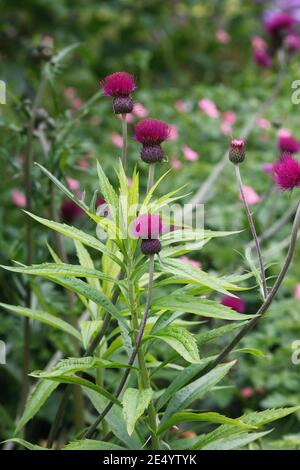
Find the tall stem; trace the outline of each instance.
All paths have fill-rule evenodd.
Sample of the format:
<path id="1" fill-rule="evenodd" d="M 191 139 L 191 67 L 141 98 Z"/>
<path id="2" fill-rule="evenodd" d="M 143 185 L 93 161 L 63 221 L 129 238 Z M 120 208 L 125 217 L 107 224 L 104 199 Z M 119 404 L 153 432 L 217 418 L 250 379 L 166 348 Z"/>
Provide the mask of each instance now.
<path id="1" fill-rule="evenodd" d="M 290 243 L 287 255 L 283 266 L 267 298 L 263 303 L 257 312 L 255 317 L 246 325 L 242 329 L 235 337 L 231 342 L 217 357 L 209 367 L 209 371 L 210 370 L 223 361 L 243 337 L 249 332 L 253 329 L 259 320 L 268 309 L 271 304 L 281 285 L 288 270 L 296 250 L 297 237 L 300 224 L 300 204 L 298 204 L 298 208 L 295 217 L 293 225 Z"/>
<path id="2" fill-rule="evenodd" d="M 130 373 L 131 368 L 136 358 L 140 345 L 142 341 L 145 328 L 147 321 L 148 316 L 150 309 L 152 297 L 153 282 L 154 270 L 154 255 L 151 255 L 150 258 L 149 275 L 148 290 L 145 310 L 143 316 L 136 339 L 136 343 L 128 363 L 128 366 L 125 370 L 118 387 L 115 393 L 115 397 L 118 398 L 122 391 L 126 383 L 128 377 Z M 95 421 L 84 434 L 82 438 L 91 438 L 94 434 L 98 426 L 113 406 L 113 402 L 109 402 L 109 403 Z"/>
<path id="3" fill-rule="evenodd" d="M 154 181 L 155 168 L 155 164 L 153 163 L 151 164 L 149 164 L 148 173 L 147 189 L 147 193 L 149 192 L 153 185 Z"/>
<path id="4" fill-rule="evenodd" d="M 160 445 L 159 440 L 157 436 L 157 418 L 155 409 L 152 399 L 148 408 L 149 423 L 150 431 L 151 431 L 152 445 L 153 449 L 159 449 Z M 134 290 L 134 286 L 130 279 L 130 273 L 128 273 L 129 284 L 128 288 L 129 292 L 129 300 L 131 312 L 133 331 L 137 332 L 139 323 L 138 318 L 138 314 L 136 302 L 136 296 Z M 138 350 L 138 357 L 139 365 L 141 373 L 141 377 L 142 385 L 144 389 L 151 388 L 151 383 L 148 372 L 145 359 L 144 353 L 141 347 Z M 136 334 L 135 339 L 136 341 Z"/>
<path id="5" fill-rule="evenodd" d="M 126 167 L 127 151 L 127 116 L 126 114 L 122 114 L 121 116 L 122 122 L 122 135 L 123 139 L 122 152 L 122 162 L 124 170 L 125 171 L 126 171 Z"/>
<path id="6" fill-rule="evenodd" d="M 33 104 L 31 115 L 28 126 L 27 135 L 27 149 L 25 158 L 24 173 L 24 180 L 26 199 L 26 210 L 32 213 L 32 191 L 33 183 L 32 179 L 33 159 L 33 137 L 37 110 L 40 104 L 46 85 L 46 75 L 42 69 L 40 81 L 36 95 Z M 24 409 L 29 389 L 29 381 L 28 377 L 30 361 L 30 318 L 24 318 L 24 327 L 23 338 L 24 342 L 23 347 L 23 362 L 22 381 L 23 385 L 21 395 L 21 411 Z M 31 265 L 33 261 L 34 246 L 33 242 L 32 221 L 32 217 L 26 217 L 26 259 L 27 265 Z M 26 287 L 26 305 L 29 309 L 31 306 L 31 289 L 29 281 Z"/>
<path id="7" fill-rule="evenodd" d="M 239 165 L 235 165 L 236 176 L 240 191 L 243 202 L 249 223 L 256 249 L 260 266 L 261 276 L 263 295 L 264 301 L 268 295 L 264 265 L 261 249 L 254 222 L 248 203 L 245 196 Z"/>

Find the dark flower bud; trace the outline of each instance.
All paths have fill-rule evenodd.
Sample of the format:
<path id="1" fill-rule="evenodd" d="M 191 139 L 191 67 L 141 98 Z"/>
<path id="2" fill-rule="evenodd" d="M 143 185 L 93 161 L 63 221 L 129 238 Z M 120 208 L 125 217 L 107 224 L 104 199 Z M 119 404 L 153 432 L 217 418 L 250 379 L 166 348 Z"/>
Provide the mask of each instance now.
<path id="1" fill-rule="evenodd" d="M 233 139 L 231 142 L 230 146 L 229 155 L 229 160 L 234 164 L 238 164 L 244 161 L 245 157 L 245 141 L 242 139 Z"/>
<path id="2" fill-rule="evenodd" d="M 133 108 L 133 102 L 131 97 L 129 96 L 118 96 L 113 99 L 113 107 L 115 114 L 127 114 L 132 112 Z"/>
<path id="3" fill-rule="evenodd" d="M 141 243 L 141 250 L 143 254 L 148 255 L 156 254 L 160 252 L 162 247 L 160 241 L 157 239 L 143 239 Z"/>
<path id="4" fill-rule="evenodd" d="M 141 158 L 145 163 L 149 163 L 149 164 L 158 162 L 162 161 L 164 156 L 164 152 L 160 145 L 158 144 L 156 145 L 145 145 L 142 147 L 141 154 Z"/>

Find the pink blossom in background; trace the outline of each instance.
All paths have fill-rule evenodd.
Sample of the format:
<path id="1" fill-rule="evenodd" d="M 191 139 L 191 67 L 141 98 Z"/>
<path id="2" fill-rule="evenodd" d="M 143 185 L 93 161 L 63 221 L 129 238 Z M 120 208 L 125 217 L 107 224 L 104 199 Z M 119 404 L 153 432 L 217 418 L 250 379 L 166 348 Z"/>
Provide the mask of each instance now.
<path id="1" fill-rule="evenodd" d="M 256 386 L 255 391 L 256 393 L 261 395 L 265 394 L 265 388 L 261 386 L 257 387 Z"/>
<path id="2" fill-rule="evenodd" d="M 128 187 L 131 187 L 132 185 L 132 178 L 131 177 L 127 177 Z"/>
<path id="3" fill-rule="evenodd" d="M 169 128 L 169 140 L 176 140 L 178 137 L 178 129 L 176 125 L 170 125 Z"/>
<path id="4" fill-rule="evenodd" d="M 243 398 L 247 399 L 251 398 L 254 394 L 254 390 L 250 387 L 245 387 L 241 389 L 241 394 Z"/>
<path id="5" fill-rule="evenodd" d="M 197 161 L 199 157 L 198 153 L 192 149 L 188 146 L 184 144 L 182 148 L 183 153 L 184 157 L 187 161 Z"/>
<path id="6" fill-rule="evenodd" d="M 300 149 L 300 144 L 292 135 L 290 131 L 286 129 L 282 129 L 282 130 L 278 132 L 278 138 L 277 145 L 280 150 L 284 152 L 295 153 L 297 153 Z"/>
<path id="7" fill-rule="evenodd" d="M 226 111 L 225 113 L 224 111 L 222 118 L 223 116 L 223 121 L 228 123 L 230 124 L 234 124 L 236 120 L 236 114 L 232 111 Z"/>
<path id="8" fill-rule="evenodd" d="M 223 121 L 222 123 L 221 121 L 220 128 L 221 132 L 226 135 L 231 135 L 232 131 L 232 125 L 230 123 Z"/>
<path id="9" fill-rule="evenodd" d="M 84 159 L 80 159 L 79 161 L 79 165 L 81 169 L 88 169 L 90 166 L 90 164 L 88 160 Z"/>
<path id="10" fill-rule="evenodd" d="M 300 283 L 298 283 L 295 288 L 295 298 L 298 300 L 300 300 Z"/>
<path id="11" fill-rule="evenodd" d="M 175 170 L 180 170 L 182 167 L 182 162 L 179 160 L 175 158 L 171 160 L 171 167 Z"/>
<path id="12" fill-rule="evenodd" d="M 283 137 L 291 137 L 292 135 L 291 131 L 289 129 L 285 128 L 281 128 L 278 132 L 278 138 Z"/>
<path id="13" fill-rule="evenodd" d="M 229 34 L 226 30 L 222 29 L 218 29 L 220 30 L 217 30 L 215 36 L 217 41 L 221 44 L 227 44 L 230 40 L 231 39 Z"/>
<path id="14" fill-rule="evenodd" d="M 204 98 L 200 100 L 199 99 L 198 104 L 199 108 L 208 116 L 211 118 L 216 119 L 220 116 L 220 113 L 216 106 L 214 102 L 208 99 Z"/>
<path id="15" fill-rule="evenodd" d="M 269 130 L 271 128 L 271 124 L 270 121 L 262 117 L 260 119 L 259 117 L 256 121 L 258 127 L 264 130 Z"/>
<path id="16" fill-rule="evenodd" d="M 64 96 L 71 101 L 75 99 L 76 97 L 76 91 L 74 87 L 67 87 L 64 91 Z"/>
<path id="17" fill-rule="evenodd" d="M 285 39 L 285 43 L 287 48 L 290 53 L 295 53 L 299 51 L 300 49 L 300 38 L 297 34 L 293 33 L 289 33 Z"/>
<path id="18" fill-rule="evenodd" d="M 175 104 L 175 107 L 177 111 L 183 113 L 188 111 L 188 107 L 185 101 L 181 100 L 177 100 Z"/>
<path id="19" fill-rule="evenodd" d="M 144 118 L 148 116 L 149 112 L 146 107 L 144 107 L 141 103 L 137 102 L 135 102 L 133 108 L 133 112 L 137 117 Z"/>
<path id="20" fill-rule="evenodd" d="M 67 176 L 66 179 L 68 185 L 71 190 L 75 191 L 79 189 L 80 185 L 79 181 L 71 177 Z"/>
<path id="21" fill-rule="evenodd" d="M 26 197 L 24 194 L 17 190 L 13 190 L 11 194 L 13 203 L 18 207 L 23 208 L 25 208 L 27 203 Z"/>
<path id="22" fill-rule="evenodd" d="M 72 106 L 74 110 L 77 110 L 82 107 L 83 103 L 83 101 L 79 98 L 75 97 L 77 98 L 74 98 L 71 102 Z"/>
<path id="23" fill-rule="evenodd" d="M 267 50 L 268 46 L 267 42 L 262 38 L 258 36 L 254 36 L 251 38 L 251 42 L 253 49 L 258 50 L 263 50 L 263 51 Z"/>
<path id="24" fill-rule="evenodd" d="M 111 141 L 114 146 L 118 148 L 122 148 L 123 146 L 123 138 L 120 134 L 116 133 L 112 133 L 111 136 Z"/>
<path id="25" fill-rule="evenodd" d="M 252 187 L 243 185 L 244 194 L 245 196 L 246 202 L 250 205 L 258 203 L 261 199 L 261 196 L 258 195 Z M 242 201 L 242 197 L 240 193 L 239 199 Z"/>
<path id="26" fill-rule="evenodd" d="M 221 304 L 234 310 L 240 313 L 244 313 L 246 308 L 246 302 L 242 299 L 238 297 L 224 296 L 223 296 L 220 302 Z"/>
<path id="27" fill-rule="evenodd" d="M 268 52 L 269 51 L 266 51 L 258 49 L 254 49 L 252 54 L 253 56 L 253 58 L 258 65 L 264 68 L 271 68 L 272 66 L 272 59 Z"/>
<path id="28" fill-rule="evenodd" d="M 180 259 L 186 263 L 189 264 L 195 268 L 199 268 L 200 270 L 201 266 L 201 262 L 197 260 L 194 260 L 184 255 L 185 256 L 181 256 Z"/>
<path id="29" fill-rule="evenodd" d="M 274 170 L 274 163 L 266 163 L 263 165 L 263 169 L 264 173 L 268 174 L 272 174 Z"/>

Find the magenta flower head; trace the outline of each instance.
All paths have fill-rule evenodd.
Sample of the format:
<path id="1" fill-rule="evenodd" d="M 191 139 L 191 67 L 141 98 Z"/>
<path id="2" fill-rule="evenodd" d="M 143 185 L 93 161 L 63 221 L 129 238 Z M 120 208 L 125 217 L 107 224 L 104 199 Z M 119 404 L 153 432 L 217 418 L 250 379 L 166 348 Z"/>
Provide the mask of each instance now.
<path id="1" fill-rule="evenodd" d="M 297 160 L 293 158 L 291 154 L 285 152 L 280 158 L 274 165 L 273 176 L 274 174 L 274 179 L 279 189 L 284 190 L 291 190 L 297 187 L 300 187 L 300 164 Z"/>
<path id="2" fill-rule="evenodd" d="M 280 136 L 279 136 L 277 144 L 279 149 L 283 152 L 287 152 L 293 154 L 293 153 L 297 153 L 300 149 L 300 144 L 295 138 L 290 135 L 282 135 Z"/>
<path id="3" fill-rule="evenodd" d="M 291 33 L 287 35 L 285 39 L 285 44 L 287 49 L 290 54 L 292 54 L 296 53 L 300 51 L 300 37 L 298 34 L 294 33 Z"/>
<path id="4" fill-rule="evenodd" d="M 266 68 L 271 68 L 272 66 L 272 60 L 267 50 L 254 49 L 253 52 L 253 58 L 257 64 L 261 67 Z"/>
<path id="5" fill-rule="evenodd" d="M 60 209 L 61 215 L 63 222 L 68 223 L 72 223 L 77 220 L 81 218 L 83 214 L 83 211 L 74 201 L 67 199 L 63 201 Z"/>
<path id="6" fill-rule="evenodd" d="M 246 304 L 244 300 L 240 298 L 236 298 L 229 296 L 224 296 L 221 300 L 221 304 L 230 308 L 240 313 L 244 313 L 246 308 Z"/>
<path id="7" fill-rule="evenodd" d="M 238 164 L 244 161 L 245 157 L 245 141 L 242 139 L 233 139 L 231 142 L 229 152 L 229 158 L 232 163 L 237 164 Z"/>
<path id="8" fill-rule="evenodd" d="M 155 119 L 149 118 L 141 121 L 135 126 L 134 131 L 134 135 L 136 140 L 142 144 L 141 157 L 144 162 L 149 163 L 155 163 L 163 160 L 164 152 L 161 146 L 162 142 L 168 139 L 170 134 L 170 128 L 168 124 L 162 121 Z"/>
<path id="9" fill-rule="evenodd" d="M 134 237 L 142 238 L 141 251 L 145 254 L 153 254 L 158 253 L 161 249 L 161 244 L 158 238 L 159 235 L 161 235 L 163 228 L 162 220 L 159 215 L 151 214 L 143 214 L 134 219 L 133 224 L 132 233 Z"/>
<path id="10" fill-rule="evenodd" d="M 272 15 L 266 20 L 265 25 L 267 31 L 269 35 L 275 38 L 281 36 L 285 33 L 289 32 L 292 28 L 294 25 L 295 21 L 293 17 L 289 14 L 284 12 L 277 12 Z"/>
<path id="11" fill-rule="evenodd" d="M 113 107 L 115 114 L 124 114 L 131 113 L 133 109 L 133 100 L 132 102 L 131 94 L 136 87 L 136 84 L 133 76 L 126 72 L 116 72 L 104 78 L 101 82 L 103 89 L 104 95 L 113 97 Z"/>

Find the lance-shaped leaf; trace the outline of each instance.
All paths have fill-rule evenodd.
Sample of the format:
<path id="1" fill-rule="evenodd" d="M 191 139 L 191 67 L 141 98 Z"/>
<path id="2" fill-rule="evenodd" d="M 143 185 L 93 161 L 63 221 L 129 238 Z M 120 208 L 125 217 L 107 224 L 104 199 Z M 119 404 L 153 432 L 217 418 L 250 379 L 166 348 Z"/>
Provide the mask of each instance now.
<path id="1" fill-rule="evenodd" d="M 160 339 L 164 341 L 168 344 L 186 360 L 191 363 L 199 363 L 200 359 L 198 350 L 197 343 L 193 335 L 188 331 L 180 327 L 170 326 L 159 330 L 155 333 L 148 336 L 150 338 Z"/>
<path id="2" fill-rule="evenodd" d="M 80 340 L 81 340 L 81 336 L 78 330 L 77 330 L 71 325 L 63 320 L 48 313 L 43 311 L 31 309 L 29 308 L 0 303 L 0 306 L 11 312 L 30 318 L 34 319 L 55 328 L 65 332 L 71 335 Z"/>
<path id="3" fill-rule="evenodd" d="M 132 388 L 127 388 L 124 394 L 122 402 L 123 408 L 123 414 L 125 421 L 127 425 L 127 431 L 130 436 L 133 433 L 136 423 L 139 418 L 144 412 L 147 408 L 152 398 L 153 393 L 151 388 L 143 389 L 140 390 Z"/>
<path id="4" fill-rule="evenodd" d="M 80 440 L 72 441 L 63 448 L 62 450 L 76 450 L 108 450 L 112 451 L 117 450 L 126 450 L 125 448 L 109 442 L 99 441 L 100 440 L 86 439 L 82 439 L 84 440 Z"/>

